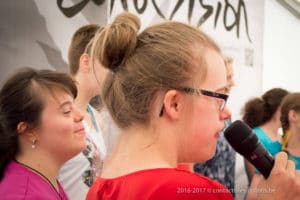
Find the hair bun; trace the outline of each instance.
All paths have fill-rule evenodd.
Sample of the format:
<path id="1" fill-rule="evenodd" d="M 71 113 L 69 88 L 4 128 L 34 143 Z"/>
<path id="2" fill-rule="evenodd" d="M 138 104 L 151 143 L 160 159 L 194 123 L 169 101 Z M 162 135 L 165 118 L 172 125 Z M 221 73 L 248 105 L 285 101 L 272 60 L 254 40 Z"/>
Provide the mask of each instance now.
<path id="1" fill-rule="evenodd" d="M 116 17 L 113 23 L 113 25 L 120 25 L 127 26 L 133 29 L 136 34 L 139 31 L 141 23 L 139 18 L 136 16 L 128 12 L 124 12 Z"/>
<path id="2" fill-rule="evenodd" d="M 137 37 L 141 22 L 137 16 L 128 12 L 123 12 L 117 16 L 111 25 L 107 25 L 95 38 L 95 45 L 93 45 L 93 57 L 97 59 L 107 68 L 114 72 L 118 71 L 119 67 L 130 57 L 135 50 L 137 43 Z"/>

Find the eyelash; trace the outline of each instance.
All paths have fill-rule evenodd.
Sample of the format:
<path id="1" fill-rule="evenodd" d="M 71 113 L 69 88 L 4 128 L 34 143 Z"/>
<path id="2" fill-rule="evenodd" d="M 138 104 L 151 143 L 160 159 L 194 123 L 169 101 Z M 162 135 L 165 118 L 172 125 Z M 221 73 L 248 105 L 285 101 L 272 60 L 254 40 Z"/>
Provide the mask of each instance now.
<path id="1" fill-rule="evenodd" d="M 69 111 L 64 111 L 63 114 L 67 114 L 66 115 L 71 113 L 73 111 L 71 110 L 67 110 Z"/>

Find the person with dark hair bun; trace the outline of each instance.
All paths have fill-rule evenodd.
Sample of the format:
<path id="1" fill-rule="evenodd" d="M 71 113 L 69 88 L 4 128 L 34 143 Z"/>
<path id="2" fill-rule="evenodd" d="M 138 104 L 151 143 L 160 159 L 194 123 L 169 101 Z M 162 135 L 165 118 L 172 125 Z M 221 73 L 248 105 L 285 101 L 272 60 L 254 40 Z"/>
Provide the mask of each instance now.
<path id="1" fill-rule="evenodd" d="M 118 15 L 112 23 L 104 27 L 92 46 L 92 57 L 97 60 L 110 70 L 104 82 L 101 95 L 105 105 L 120 130 L 118 141 L 115 147 L 104 163 L 103 171 L 91 187 L 87 195 L 86 200 L 106 199 L 117 200 L 129 199 L 134 200 L 156 200 L 160 199 L 185 200 L 213 199 L 232 200 L 232 195 L 226 187 L 218 182 L 199 174 L 177 168 L 178 163 L 189 163 L 206 161 L 214 155 L 220 131 L 224 128 L 224 121 L 232 115 L 226 106 L 227 94 L 226 68 L 222 52 L 216 43 L 207 35 L 197 28 L 180 22 L 168 21 L 153 25 L 139 33 L 140 21 L 136 15 L 125 12 Z M 266 194 L 259 193 L 258 197 L 285 199 L 297 199 L 300 194 L 300 182 L 299 175 L 291 176 L 296 173 L 292 163 L 288 162 L 286 153 L 281 153 L 276 156 L 274 167 L 268 179 L 261 179 L 258 186 L 264 190 L 274 187 L 274 192 Z"/>
<path id="2" fill-rule="evenodd" d="M 271 150 L 270 154 L 274 155 L 274 151 L 279 152 L 275 149 L 281 149 L 277 142 L 279 139 L 279 133 L 278 131 L 281 126 L 280 119 L 280 106 L 283 98 L 289 93 L 287 90 L 280 88 L 274 88 L 265 92 L 261 97 L 257 97 L 249 100 L 245 105 L 242 111 L 242 117 L 243 121 L 249 125 L 253 130 L 258 137 L 260 141 L 264 146 L 266 148 Z M 255 172 L 255 167 L 249 162 L 245 159 L 245 168 L 249 183 L 250 183 L 253 176 Z M 272 145 L 274 147 L 268 147 Z"/>
<path id="3" fill-rule="evenodd" d="M 274 155 L 278 154 L 282 151 L 286 152 L 290 161 L 294 163 L 296 170 L 300 170 L 300 148 L 299 150 L 300 144 L 300 92 L 291 93 L 286 95 L 282 100 L 280 107 L 281 107 L 280 111 L 281 115 L 280 116 L 280 120 L 282 128 L 282 137 L 278 141 L 274 141 L 271 145 L 266 146 L 266 149 Z M 254 176 L 250 186 L 249 191 L 257 190 L 257 186 L 259 179 Z M 255 199 L 256 195 L 252 193 L 248 193 L 248 199 Z"/>
<path id="4" fill-rule="evenodd" d="M 82 122 L 83 116 L 74 105 L 74 99 L 77 95 L 77 89 L 75 83 L 71 77 L 66 74 L 47 70 L 37 70 L 29 68 L 25 68 L 15 74 L 6 81 L 0 92 L 0 182 L 0 195 L 1 199 L 10 200 L 23 200 L 44 199 L 51 200 L 64 199 L 69 199 L 57 178 L 60 169 L 63 164 L 81 151 L 86 145 L 84 128 Z"/>

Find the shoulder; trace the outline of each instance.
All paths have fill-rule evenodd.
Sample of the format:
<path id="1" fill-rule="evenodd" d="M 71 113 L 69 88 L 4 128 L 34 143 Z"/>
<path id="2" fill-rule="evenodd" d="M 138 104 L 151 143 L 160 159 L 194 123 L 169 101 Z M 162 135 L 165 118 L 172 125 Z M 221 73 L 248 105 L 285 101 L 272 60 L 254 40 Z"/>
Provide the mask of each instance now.
<path id="1" fill-rule="evenodd" d="M 24 167 L 13 161 L 7 166 L 3 179 L 1 180 L 0 187 L 0 194 L 1 198 L 6 199 L 41 199 L 43 198 L 45 194 L 42 188 L 45 188 L 45 183 L 42 179 L 41 177 L 30 171 Z"/>
<path id="2" fill-rule="evenodd" d="M 262 142 L 265 146 L 265 143 L 267 143 L 271 141 L 264 130 L 260 127 L 257 127 L 253 128 L 253 131 L 257 136 L 261 143 Z"/>
<path id="3" fill-rule="evenodd" d="M 261 127 L 256 127 L 254 128 L 253 129 L 254 133 L 257 135 L 265 135 L 265 133 Z"/>
<path id="4" fill-rule="evenodd" d="M 115 192 L 112 196 L 126 196 L 133 200 L 136 199 L 197 199 L 232 199 L 230 192 L 226 188 L 226 187 L 219 183 L 201 175 L 192 173 L 184 170 L 172 169 L 164 169 L 157 169 L 143 170 L 113 179 L 103 179 L 99 178 L 91 188 L 90 192 L 98 195 L 105 194 L 110 191 Z M 145 198 L 138 198 L 142 193 Z M 103 196 L 98 196 L 98 198 L 103 198 Z M 91 192 L 91 190 L 98 190 L 96 191 Z M 93 199 L 92 197 L 87 199 Z"/>

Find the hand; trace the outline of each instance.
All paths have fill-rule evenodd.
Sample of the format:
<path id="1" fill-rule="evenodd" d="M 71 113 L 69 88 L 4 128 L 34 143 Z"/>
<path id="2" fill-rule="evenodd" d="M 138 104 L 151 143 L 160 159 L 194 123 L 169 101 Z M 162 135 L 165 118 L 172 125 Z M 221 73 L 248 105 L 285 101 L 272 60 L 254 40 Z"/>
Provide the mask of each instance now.
<path id="1" fill-rule="evenodd" d="M 299 199 L 300 195 L 300 172 L 295 170 L 295 164 L 293 161 L 289 160 L 287 154 L 284 152 L 279 152 L 275 157 L 275 163 L 269 176 L 266 180 L 260 175 L 256 180 L 258 184 L 256 188 L 251 188 L 249 192 L 256 193 L 257 199 L 261 199 L 284 200 L 288 199 L 290 200 Z"/>

